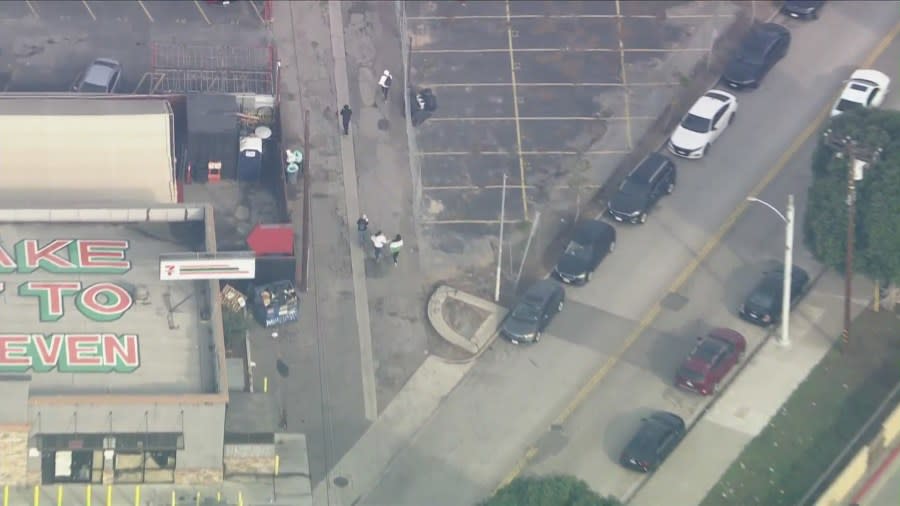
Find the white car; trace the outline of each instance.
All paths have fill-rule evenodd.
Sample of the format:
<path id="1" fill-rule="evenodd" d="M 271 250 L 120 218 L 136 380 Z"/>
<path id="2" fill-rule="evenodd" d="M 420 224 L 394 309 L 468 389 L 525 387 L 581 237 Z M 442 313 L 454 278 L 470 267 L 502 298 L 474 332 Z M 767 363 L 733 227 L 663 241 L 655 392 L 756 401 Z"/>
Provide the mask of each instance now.
<path id="1" fill-rule="evenodd" d="M 861 69 L 854 72 L 831 111 L 831 117 L 835 117 L 848 110 L 856 108 L 874 108 L 881 105 L 889 89 L 890 78 L 879 70 Z"/>
<path id="2" fill-rule="evenodd" d="M 668 143 L 668 149 L 674 154 L 681 157 L 692 159 L 702 158 L 710 146 L 733 120 L 738 108 L 737 99 L 733 94 L 714 89 L 708 91 L 697 100 L 672 134 Z"/>

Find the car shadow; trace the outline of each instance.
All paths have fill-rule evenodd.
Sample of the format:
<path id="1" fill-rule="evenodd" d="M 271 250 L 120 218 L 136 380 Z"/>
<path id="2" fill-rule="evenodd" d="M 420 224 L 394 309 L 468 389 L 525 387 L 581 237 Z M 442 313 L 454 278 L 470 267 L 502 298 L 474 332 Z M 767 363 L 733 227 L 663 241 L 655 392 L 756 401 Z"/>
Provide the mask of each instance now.
<path id="1" fill-rule="evenodd" d="M 635 410 L 617 415 L 610 420 L 606 427 L 602 437 L 604 451 L 611 461 L 618 462 L 621 454 L 627 444 L 639 428 L 642 419 L 659 410 L 645 406 Z"/>
<path id="2" fill-rule="evenodd" d="M 737 317 L 739 307 L 744 301 L 748 295 L 762 278 L 763 274 L 776 268 L 781 265 L 779 261 L 774 259 L 767 259 L 767 260 L 745 263 L 731 272 L 724 281 L 723 288 L 723 301 L 729 313 Z"/>

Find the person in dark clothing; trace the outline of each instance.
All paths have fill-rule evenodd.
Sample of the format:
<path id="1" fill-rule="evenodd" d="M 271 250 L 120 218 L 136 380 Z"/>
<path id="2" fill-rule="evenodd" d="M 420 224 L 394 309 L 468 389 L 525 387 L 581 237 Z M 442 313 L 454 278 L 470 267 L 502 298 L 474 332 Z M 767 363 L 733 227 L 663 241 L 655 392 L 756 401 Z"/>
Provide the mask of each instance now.
<path id="1" fill-rule="evenodd" d="M 356 222 L 357 226 L 358 236 L 360 246 L 364 248 L 368 237 L 368 229 L 369 221 L 366 214 L 363 214 Z"/>
<path id="2" fill-rule="evenodd" d="M 351 121 L 352 111 L 349 106 L 345 104 L 341 110 L 339 114 L 340 114 L 342 120 L 343 132 L 344 135 L 348 135 L 350 122 Z"/>

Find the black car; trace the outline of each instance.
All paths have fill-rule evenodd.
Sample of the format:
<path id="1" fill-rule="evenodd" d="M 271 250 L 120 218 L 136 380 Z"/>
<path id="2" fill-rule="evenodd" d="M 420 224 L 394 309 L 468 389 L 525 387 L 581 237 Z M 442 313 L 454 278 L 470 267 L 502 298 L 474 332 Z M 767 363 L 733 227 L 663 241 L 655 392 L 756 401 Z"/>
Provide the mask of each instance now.
<path id="1" fill-rule="evenodd" d="M 619 222 L 640 223 L 645 223 L 649 212 L 663 195 L 671 194 L 674 190 L 677 177 L 675 163 L 660 153 L 653 153 L 648 156 L 630 172 L 608 204 L 608 211 L 611 217 Z"/>
<path id="2" fill-rule="evenodd" d="M 776 269 L 765 273 L 762 279 L 739 308 L 739 313 L 742 318 L 756 324 L 766 326 L 779 323 L 781 319 L 784 274 L 782 265 Z M 794 265 L 792 269 L 791 302 L 791 308 L 795 305 L 807 290 L 810 278 L 806 271 Z"/>
<path id="3" fill-rule="evenodd" d="M 412 87 L 409 91 L 409 101 L 411 112 L 411 119 L 413 127 L 421 124 L 426 120 L 431 117 L 437 108 L 437 99 L 433 92 L 430 88 L 418 89 Z"/>
<path id="4" fill-rule="evenodd" d="M 647 417 L 642 419 L 642 424 L 638 431 L 625 448 L 621 455 L 620 462 L 624 467 L 644 473 L 655 470 L 673 450 L 685 435 L 685 424 L 683 419 L 674 413 L 659 411 Z"/>
<path id="5" fill-rule="evenodd" d="M 513 344 L 518 344 L 522 342 L 539 342 L 542 333 L 554 316 L 562 310 L 565 298 L 565 291 L 561 285 L 550 279 L 544 279 L 531 286 L 508 314 L 501 327 L 501 334 Z"/>
<path id="6" fill-rule="evenodd" d="M 781 11 L 786 15 L 796 19 L 817 19 L 819 11 L 825 2 L 825 0 L 786 0 L 783 5 Z"/>
<path id="7" fill-rule="evenodd" d="M 729 87 L 737 89 L 758 87 L 763 78 L 779 60 L 786 55 L 791 39 L 790 32 L 783 26 L 773 23 L 755 24 L 746 35 L 726 66 L 722 78 Z"/>
<path id="8" fill-rule="evenodd" d="M 614 250 L 616 241 L 616 230 L 610 225 L 600 220 L 586 220 L 578 223 L 575 228 L 572 239 L 567 246 L 553 271 L 555 276 L 566 284 L 583 285 L 591 279 L 593 272 L 606 255 Z"/>

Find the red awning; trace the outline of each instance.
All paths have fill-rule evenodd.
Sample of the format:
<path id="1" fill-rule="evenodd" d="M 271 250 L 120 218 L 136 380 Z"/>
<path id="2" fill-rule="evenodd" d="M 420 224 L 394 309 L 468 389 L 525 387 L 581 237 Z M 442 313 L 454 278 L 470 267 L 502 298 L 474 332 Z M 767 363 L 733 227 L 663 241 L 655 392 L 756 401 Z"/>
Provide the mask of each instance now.
<path id="1" fill-rule="evenodd" d="M 257 224 L 247 237 L 247 242 L 250 248 L 255 252 L 257 256 L 274 255 L 293 255 L 294 233 L 291 224 Z"/>

